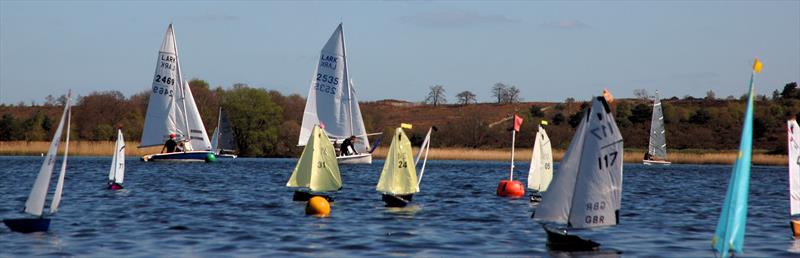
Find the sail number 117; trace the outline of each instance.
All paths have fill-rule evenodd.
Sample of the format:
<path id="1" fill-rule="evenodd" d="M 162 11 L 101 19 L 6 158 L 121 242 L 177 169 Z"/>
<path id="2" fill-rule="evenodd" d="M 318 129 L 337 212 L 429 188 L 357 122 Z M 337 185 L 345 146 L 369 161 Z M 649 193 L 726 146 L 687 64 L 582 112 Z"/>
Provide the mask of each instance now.
<path id="1" fill-rule="evenodd" d="M 601 170 L 605 168 L 608 168 L 614 165 L 616 161 L 618 154 L 616 151 L 611 153 L 598 157 L 598 168 Z"/>

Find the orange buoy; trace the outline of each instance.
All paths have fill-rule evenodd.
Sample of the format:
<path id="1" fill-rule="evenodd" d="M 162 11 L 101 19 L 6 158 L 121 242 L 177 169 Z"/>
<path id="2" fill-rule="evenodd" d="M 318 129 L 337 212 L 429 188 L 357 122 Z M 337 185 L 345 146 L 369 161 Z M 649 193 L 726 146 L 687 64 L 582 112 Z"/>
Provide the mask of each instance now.
<path id="1" fill-rule="evenodd" d="M 800 220 L 792 220 L 791 223 L 793 234 L 794 237 L 800 237 Z"/>
<path id="2" fill-rule="evenodd" d="M 496 192 L 498 196 L 503 197 L 520 198 L 525 195 L 525 189 L 523 185 L 520 181 L 514 180 L 501 180 L 497 188 Z"/>
<path id="3" fill-rule="evenodd" d="M 328 201 L 324 197 L 318 196 L 314 196 L 308 200 L 305 210 L 306 215 L 312 215 L 320 217 L 328 217 L 330 214 L 330 205 Z"/>

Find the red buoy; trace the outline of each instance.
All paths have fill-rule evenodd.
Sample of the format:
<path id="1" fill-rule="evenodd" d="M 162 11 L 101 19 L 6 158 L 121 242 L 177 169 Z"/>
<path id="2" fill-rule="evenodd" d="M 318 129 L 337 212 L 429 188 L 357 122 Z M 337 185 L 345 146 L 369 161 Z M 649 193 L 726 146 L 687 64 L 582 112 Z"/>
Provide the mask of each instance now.
<path id="1" fill-rule="evenodd" d="M 523 185 L 520 181 L 514 180 L 501 180 L 498 186 L 496 191 L 497 195 L 501 197 L 520 198 L 525 195 L 525 189 Z"/>

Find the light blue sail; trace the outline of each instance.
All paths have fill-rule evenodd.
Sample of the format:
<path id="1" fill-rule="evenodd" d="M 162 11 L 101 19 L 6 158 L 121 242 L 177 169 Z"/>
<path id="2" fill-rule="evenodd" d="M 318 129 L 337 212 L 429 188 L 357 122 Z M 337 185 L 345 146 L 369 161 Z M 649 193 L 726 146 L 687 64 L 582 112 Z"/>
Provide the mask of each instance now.
<path id="1" fill-rule="evenodd" d="M 752 147 L 753 118 L 754 100 L 754 77 L 757 72 L 760 72 L 761 66 L 760 60 L 756 59 L 751 76 L 747 103 L 747 107 L 745 112 L 740 145 L 738 156 L 732 171 L 720 216 L 715 233 L 712 239 L 712 245 L 715 250 L 720 253 L 721 257 L 727 257 L 731 251 L 735 253 L 741 253 L 744 242 L 744 238 L 747 215 Z"/>

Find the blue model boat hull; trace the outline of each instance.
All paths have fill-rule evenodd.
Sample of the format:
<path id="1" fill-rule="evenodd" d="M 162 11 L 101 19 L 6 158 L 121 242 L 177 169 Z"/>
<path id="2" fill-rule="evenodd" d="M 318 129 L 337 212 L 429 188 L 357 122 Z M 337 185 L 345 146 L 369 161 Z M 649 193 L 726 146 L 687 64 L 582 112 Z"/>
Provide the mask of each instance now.
<path id="1" fill-rule="evenodd" d="M 146 162 L 157 161 L 188 162 L 212 162 L 216 160 L 216 156 L 213 152 L 209 151 L 191 151 L 187 152 L 183 152 L 167 153 L 146 155 L 142 157 L 142 160 Z"/>
<path id="2" fill-rule="evenodd" d="M 3 221 L 6 226 L 13 231 L 18 232 L 24 233 L 41 232 L 45 232 L 49 230 L 50 220 L 49 218 L 25 218 L 21 219 L 4 219 Z"/>

